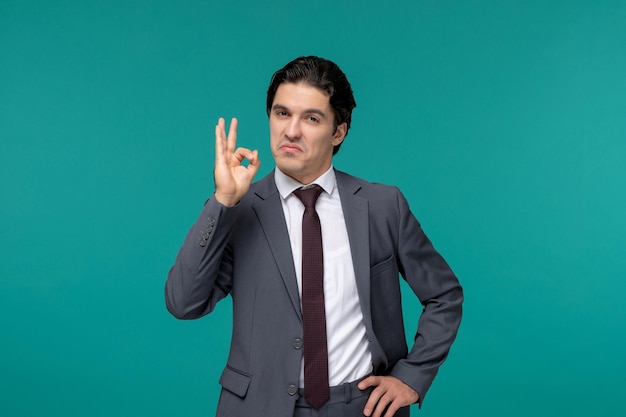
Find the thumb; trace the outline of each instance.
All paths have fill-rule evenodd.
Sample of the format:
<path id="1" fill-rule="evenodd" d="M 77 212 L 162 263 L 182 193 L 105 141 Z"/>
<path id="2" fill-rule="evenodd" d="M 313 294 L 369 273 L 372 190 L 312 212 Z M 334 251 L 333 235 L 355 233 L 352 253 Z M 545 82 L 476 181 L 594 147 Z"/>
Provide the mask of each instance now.
<path id="1" fill-rule="evenodd" d="M 254 150 L 251 154 L 249 161 L 248 169 L 253 177 L 254 176 L 255 176 L 260 166 L 261 162 L 258 155 L 258 151 Z"/>
<path id="2" fill-rule="evenodd" d="M 366 378 L 359 382 L 358 387 L 361 391 L 369 387 L 379 385 L 378 377 L 374 376 L 370 376 Z"/>

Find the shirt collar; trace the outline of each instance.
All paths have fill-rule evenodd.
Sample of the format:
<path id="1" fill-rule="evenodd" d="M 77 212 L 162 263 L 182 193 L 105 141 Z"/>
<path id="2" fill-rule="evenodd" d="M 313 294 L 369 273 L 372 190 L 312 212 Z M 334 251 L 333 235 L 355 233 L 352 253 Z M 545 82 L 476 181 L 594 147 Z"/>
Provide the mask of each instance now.
<path id="1" fill-rule="evenodd" d="M 285 174 L 277 167 L 274 172 L 274 177 L 277 188 L 283 200 L 287 198 L 293 191 L 299 188 L 309 186 L 315 184 L 319 185 L 324 191 L 330 195 L 333 191 L 335 186 L 336 180 L 335 172 L 332 165 L 326 172 L 321 175 L 310 184 L 302 184 L 294 179 Z"/>

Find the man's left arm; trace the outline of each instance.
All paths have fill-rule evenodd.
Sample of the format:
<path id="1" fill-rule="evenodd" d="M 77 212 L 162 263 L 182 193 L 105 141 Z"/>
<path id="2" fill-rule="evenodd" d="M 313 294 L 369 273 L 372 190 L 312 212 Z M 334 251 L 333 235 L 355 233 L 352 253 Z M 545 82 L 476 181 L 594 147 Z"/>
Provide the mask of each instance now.
<path id="1" fill-rule="evenodd" d="M 375 385 L 364 411 L 366 416 L 380 417 L 385 409 L 384 417 L 390 417 L 401 407 L 417 402 L 421 403 L 439 368 L 446 358 L 457 333 L 461 321 L 463 294 L 462 289 L 455 275 L 444 259 L 435 249 L 421 228 L 417 220 L 410 211 L 406 200 L 397 189 L 398 229 L 397 252 L 399 270 L 424 307 L 419 322 L 413 345 L 406 358 L 399 361 L 394 365 L 388 376 L 373 376 L 365 379 L 359 385 L 360 390 Z"/>

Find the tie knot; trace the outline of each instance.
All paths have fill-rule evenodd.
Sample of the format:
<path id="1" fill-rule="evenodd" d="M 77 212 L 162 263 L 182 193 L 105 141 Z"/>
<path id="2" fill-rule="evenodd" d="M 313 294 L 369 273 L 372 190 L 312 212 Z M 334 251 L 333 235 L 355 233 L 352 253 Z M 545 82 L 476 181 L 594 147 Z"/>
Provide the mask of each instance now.
<path id="1" fill-rule="evenodd" d="M 300 199 L 306 208 L 315 208 L 316 201 L 321 194 L 323 190 L 319 185 L 316 184 L 306 189 L 301 188 L 294 191 L 294 195 Z"/>

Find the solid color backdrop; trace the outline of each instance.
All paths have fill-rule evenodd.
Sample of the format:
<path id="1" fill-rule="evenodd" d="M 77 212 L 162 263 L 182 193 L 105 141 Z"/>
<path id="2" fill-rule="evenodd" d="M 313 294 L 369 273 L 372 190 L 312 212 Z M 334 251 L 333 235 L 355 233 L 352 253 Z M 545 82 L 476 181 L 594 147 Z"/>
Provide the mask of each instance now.
<path id="1" fill-rule="evenodd" d="M 218 116 L 240 118 L 239 144 L 260 150 L 263 175 L 272 169 L 264 94 L 272 72 L 299 55 L 316 54 L 336 61 L 351 79 L 358 104 L 350 133 L 335 160 L 336 167 L 373 181 L 399 185 L 430 238 L 456 271 L 466 291 L 465 316 L 457 342 L 418 415 L 429 416 L 625 416 L 626 360 L 625 272 L 626 220 L 626 1 L 489 1 L 473 0 L 265 2 L 257 1 L 67 1 L 1 0 L 0 13 L 0 416 L 213 416 L 230 336 L 230 301 L 223 302 L 212 316 L 187 323 L 169 317 L 163 302 L 163 283 L 185 234 L 212 190 L 213 130 Z M 409 296 L 404 307 L 409 330 L 414 327 L 421 307 Z"/>

